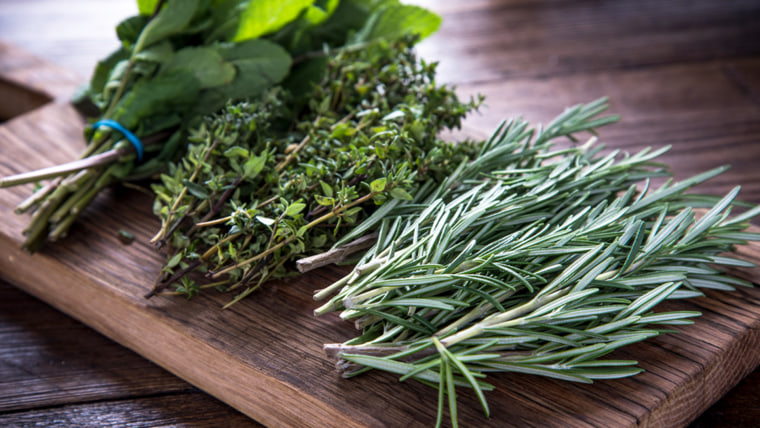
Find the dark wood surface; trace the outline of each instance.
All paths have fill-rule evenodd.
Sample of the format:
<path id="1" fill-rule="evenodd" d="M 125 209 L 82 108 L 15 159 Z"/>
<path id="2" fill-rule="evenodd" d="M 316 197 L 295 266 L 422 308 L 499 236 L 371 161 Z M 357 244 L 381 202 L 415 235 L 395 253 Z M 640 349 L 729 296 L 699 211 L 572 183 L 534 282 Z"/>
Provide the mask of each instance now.
<path id="1" fill-rule="evenodd" d="M 756 1 L 481 1 L 427 2 L 444 15 L 445 23 L 440 33 L 419 48 L 424 56 L 441 60 L 440 79 L 457 84 L 462 95 L 481 92 L 488 96 L 488 108 L 468 122 L 465 132 L 485 134 L 505 115 L 522 114 L 531 119 L 545 120 L 567 105 L 605 95 L 611 96 L 614 110 L 624 115 L 624 122 L 604 131 L 604 137 L 617 147 L 636 149 L 644 145 L 675 145 L 666 159 L 685 175 L 730 162 L 734 169 L 702 189 L 714 193 L 726 192 L 733 184 L 743 184 L 742 198 L 760 203 L 760 42 L 760 4 Z M 251 420 L 67 316 L 2 282 L 0 286 L 0 426 L 27 425 L 122 425 L 256 426 Z M 112 23 L 130 12 L 131 1 L 108 2 L 108 11 L 98 1 L 0 1 L 0 40 L 9 41 L 40 56 L 86 75 L 93 61 L 113 47 Z M 694 423 L 696 427 L 728 426 L 749 427 L 760 421 L 759 376 L 757 370 Z"/>

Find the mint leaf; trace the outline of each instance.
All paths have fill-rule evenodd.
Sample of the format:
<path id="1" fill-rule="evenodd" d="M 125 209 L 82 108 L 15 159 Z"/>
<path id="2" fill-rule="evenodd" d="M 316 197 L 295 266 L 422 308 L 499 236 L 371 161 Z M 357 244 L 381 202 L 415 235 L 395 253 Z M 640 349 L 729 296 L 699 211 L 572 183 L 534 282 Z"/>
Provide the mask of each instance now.
<path id="1" fill-rule="evenodd" d="M 164 40 L 153 45 L 135 54 L 135 59 L 142 61 L 145 61 L 157 63 L 161 63 L 166 61 L 174 55 L 174 49 L 172 45 L 168 40 Z"/>
<path id="2" fill-rule="evenodd" d="M 119 40 L 128 45 L 134 44 L 138 39 L 149 18 L 147 16 L 137 15 L 122 20 L 116 27 L 116 33 Z"/>
<path id="3" fill-rule="evenodd" d="M 236 71 L 235 67 L 231 63 L 224 61 L 223 57 L 213 47 L 187 47 L 176 52 L 172 58 L 166 63 L 162 69 L 162 73 L 169 73 L 180 70 L 186 70 L 192 72 L 199 82 L 202 89 L 219 86 L 231 83 L 235 79 Z"/>
<path id="4" fill-rule="evenodd" d="M 235 41 L 240 41 L 257 38 L 267 34 L 273 33 L 298 18 L 302 11 L 313 4 L 315 0 L 256 0 L 249 3 L 247 8 L 242 12 L 238 30 L 234 38 Z"/>
<path id="5" fill-rule="evenodd" d="M 192 73 L 181 71 L 168 74 L 162 74 L 150 80 L 140 80 L 122 97 L 114 111 L 113 118 L 128 129 L 137 129 L 143 119 L 158 114 L 181 112 L 185 112 L 196 103 L 199 91 L 199 85 Z"/>
<path id="6" fill-rule="evenodd" d="M 129 53 L 125 48 L 120 48 L 105 58 L 98 62 L 90 82 L 90 89 L 93 94 L 102 93 L 116 64 L 129 58 Z"/>
<path id="7" fill-rule="evenodd" d="M 134 52 L 138 52 L 147 47 L 170 36 L 180 33 L 189 25 L 199 6 L 199 0 L 174 0 L 168 2 L 155 17 L 146 25 L 137 41 Z"/>
<path id="8" fill-rule="evenodd" d="M 289 54 L 281 46 L 265 40 L 254 39 L 232 45 L 226 44 L 220 45 L 219 51 L 223 58 L 232 64 L 237 70 L 235 79 L 228 85 L 219 88 L 218 95 L 223 101 L 230 99 L 241 99 L 258 95 L 264 90 L 280 82 L 289 72 L 292 60 Z"/>
<path id="9" fill-rule="evenodd" d="M 396 39 L 409 34 L 416 34 L 422 39 L 435 32 L 441 24 L 441 17 L 421 7 L 410 5 L 404 5 L 394 1 L 378 7 L 371 15 L 363 27 L 355 36 L 355 42 L 365 42 L 380 38 L 389 39 Z"/>
<path id="10" fill-rule="evenodd" d="M 267 40 L 254 39 L 236 43 L 219 43 L 214 46 L 224 60 L 233 65 L 236 70 L 235 79 L 229 84 L 204 90 L 194 109 L 195 114 L 210 114 L 222 107 L 230 100 L 241 100 L 259 95 L 265 90 L 277 84 L 288 75 L 292 61 L 290 55 L 280 46 Z"/>
<path id="11" fill-rule="evenodd" d="M 305 19 L 313 25 L 318 25 L 325 21 L 330 17 L 337 7 L 339 3 L 339 0 L 320 0 L 307 8 L 305 15 Z"/>
<path id="12" fill-rule="evenodd" d="M 138 11 L 142 15 L 151 15 L 154 11 L 158 3 L 158 0 L 137 0 Z"/>

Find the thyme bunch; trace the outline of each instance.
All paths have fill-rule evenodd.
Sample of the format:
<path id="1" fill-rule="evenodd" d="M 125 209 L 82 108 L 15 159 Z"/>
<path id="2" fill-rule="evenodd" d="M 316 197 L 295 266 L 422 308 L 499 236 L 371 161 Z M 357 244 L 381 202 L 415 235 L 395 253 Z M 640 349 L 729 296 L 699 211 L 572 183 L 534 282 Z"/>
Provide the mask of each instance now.
<path id="1" fill-rule="evenodd" d="M 452 144 L 436 137 L 441 129 L 458 127 L 464 115 L 478 106 L 479 101 L 460 102 L 451 88 L 435 84 L 435 65 L 418 60 L 412 48 L 417 39 L 408 37 L 392 41 L 377 41 L 359 50 L 341 50 L 329 56 L 323 77 L 304 96 L 280 85 L 260 99 L 231 105 L 194 131 L 188 155 L 173 165 L 154 189 L 157 196 L 154 209 L 163 224 L 153 241 L 168 246 L 170 254 L 157 290 L 173 285 L 176 292 L 191 296 L 207 285 L 198 285 L 188 274 L 194 271 L 207 272 L 211 286 L 227 289 L 246 287 L 232 302 L 244 297 L 266 280 L 294 272 L 284 264 L 295 258 L 326 251 L 354 225 L 360 223 L 376 208 L 390 201 L 411 200 L 421 184 L 429 180 L 440 183 L 458 164 L 477 153 L 475 143 Z"/>
<path id="2" fill-rule="evenodd" d="M 343 319 L 354 321 L 362 334 L 342 344 L 325 345 L 347 378 L 374 368 L 397 374 L 402 380 L 413 379 L 440 389 L 437 425 L 441 425 L 447 402 L 453 426 L 457 425 L 456 386 L 473 388 L 487 416 L 489 411 L 484 392 L 493 389 L 484 379 L 491 372 L 519 372 L 581 382 L 630 376 L 641 372 L 634 361 L 603 358 L 616 349 L 668 332 L 667 326 L 691 323 L 699 313 L 690 311 L 652 312 L 652 308 L 664 300 L 701 296 L 700 288 L 729 289 L 747 282 L 723 275 L 716 265 L 748 266 L 752 264 L 723 255 L 737 245 L 760 239 L 758 234 L 745 232 L 749 219 L 760 214 L 758 206 L 734 218 L 728 217 L 739 190 L 738 186 L 722 199 L 687 193 L 690 188 L 723 172 L 722 167 L 674 184 L 671 179 L 655 190 L 648 183 L 669 174 L 668 168 L 655 160 L 665 149 L 628 154 L 614 152 L 603 154 L 593 138 L 586 144 L 565 149 L 554 148 L 551 140 L 611 120 L 593 117 L 607 106 L 602 101 L 570 109 L 546 128 L 529 129 L 523 120 L 512 121 L 496 131 L 477 159 L 501 158 L 499 165 L 480 166 L 477 160 L 456 174 L 421 204 L 399 204 L 371 226 L 379 229 L 377 241 L 351 273 L 315 296 L 318 300 L 332 296 L 315 314 L 338 311 Z M 710 208 L 699 218 L 694 208 Z"/>

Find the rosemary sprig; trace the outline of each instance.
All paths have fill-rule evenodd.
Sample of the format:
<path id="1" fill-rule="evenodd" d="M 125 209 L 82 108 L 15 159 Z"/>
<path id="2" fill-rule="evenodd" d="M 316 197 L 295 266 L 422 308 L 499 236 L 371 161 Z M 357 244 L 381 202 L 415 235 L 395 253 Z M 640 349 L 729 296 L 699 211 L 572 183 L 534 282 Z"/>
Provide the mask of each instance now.
<path id="1" fill-rule="evenodd" d="M 760 213 L 757 206 L 733 221 L 728 216 L 739 191 L 738 187 L 721 199 L 691 194 L 685 191 L 724 171 L 720 168 L 677 183 L 668 180 L 656 190 L 649 189 L 649 182 L 669 174 L 665 166 L 654 161 L 666 149 L 629 154 L 603 154 L 592 138 L 586 145 L 557 150 L 551 146 L 553 138 L 588 129 L 610 120 L 594 118 L 607 106 L 602 101 L 570 109 L 545 128 L 530 129 L 521 119 L 502 126 L 486 144 L 478 160 L 461 169 L 420 204 L 401 203 L 382 215 L 364 222 L 358 233 L 345 236 L 350 240 L 370 229 L 379 229 L 377 242 L 351 273 L 315 296 L 319 299 L 333 295 L 315 314 L 339 311 L 342 319 L 353 320 L 363 334 L 345 343 L 325 345 L 328 353 L 338 358 L 347 378 L 373 368 L 390 372 L 440 388 L 438 426 L 447 401 L 453 426 L 457 426 L 455 385 L 473 388 L 487 416 L 489 412 L 484 392 L 492 387 L 483 381 L 488 373 L 510 371 L 581 382 L 630 376 L 641 372 L 634 361 L 604 359 L 615 349 L 665 333 L 667 326 L 689 324 L 699 313 L 690 311 L 652 312 L 663 300 L 701 296 L 700 288 L 730 289 L 743 281 L 725 276 L 714 266 L 748 263 L 721 255 L 748 240 L 760 240 L 760 235 L 744 232 L 748 219 Z M 704 207 L 707 200 L 714 206 L 699 218 L 693 208 Z"/>

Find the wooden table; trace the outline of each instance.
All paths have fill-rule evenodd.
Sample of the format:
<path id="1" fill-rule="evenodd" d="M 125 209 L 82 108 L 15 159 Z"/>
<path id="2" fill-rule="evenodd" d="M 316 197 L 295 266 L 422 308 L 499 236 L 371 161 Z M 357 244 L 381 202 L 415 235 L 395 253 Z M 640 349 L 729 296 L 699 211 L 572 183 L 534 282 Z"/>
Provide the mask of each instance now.
<path id="1" fill-rule="evenodd" d="M 547 120 L 564 106 L 606 95 L 611 97 L 614 111 L 624 114 L 624 121 L 602 134 L 616 145 L 634 150 L 646 145 L 674 144 L 674 150 L 665 158 L 683 177 L 728 162 L 734 169 L 701 190 L 717 194 L 726 192 L 733 184 L 743 184 L 742 198 L 760 204 L 760 36 L 760 4 L 756 1 L 587 1 L 473 0 L 466 2 L 451 1 L 421 2 L 443 14 L 444 25 L 439 33 L 419 47 L 423 57 L 441 60 L 439 79 L 456 84 L 463 96 L 477 92 L 488 94 L 488 108 L 467 122 L 465 132 L 484 136 L 504 116 L 523 114 L 530 120 Z M 125 425 L 256 426 L 255 422 L 62 313 L 0 281 L 0 426 L 44 425 L 49 426 L 121 426 Z M 114 47 L 113 24 L 134 10 L 132 0 L 108 1 L 0 0 L 0 38 L 86 77 L 95 61 Z M 695 427 L 751 427 L 760 419 L 760 372 L 754 372 L 691 425 Z"/>

